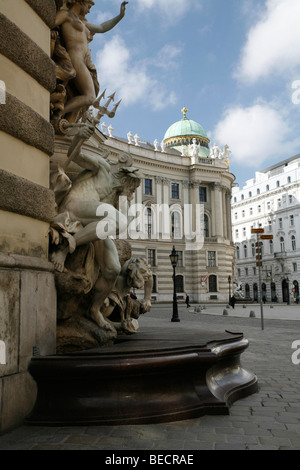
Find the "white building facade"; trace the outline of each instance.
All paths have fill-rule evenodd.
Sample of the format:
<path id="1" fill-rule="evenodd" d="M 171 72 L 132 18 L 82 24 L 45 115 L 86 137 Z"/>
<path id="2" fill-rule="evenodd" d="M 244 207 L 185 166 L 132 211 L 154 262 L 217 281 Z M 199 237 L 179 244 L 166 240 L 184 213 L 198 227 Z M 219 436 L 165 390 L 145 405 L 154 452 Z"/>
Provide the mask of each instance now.
<path id="1" fill-rule="evenodd" d="M 185 117 L 188 110 L 184 109 L 184 118 L 170 126 L 162 140 L 155 140 L 153 144 L 145 141 L 133 132 L 128 132 L 127 138 L 115 137 L 113 129 L 102 124 L 93 137 L 84 146 L 84 153 L 97 154 L 99 148 L 104 146 L 109 152 L 108 160 L 116 163 L 124 153 L 132 158 L 132 166 L 138 169 L 141 175 L 141 184 L 136 191 L 129 207 L 140 206 L 142 213 L 136 224 L 137 229 L 134 234 L 128 233 L 133 256 L 146 258 L 152 269 L 154 282 L 152 300 L 159 302 L 171 302 L 173 297 L 173 271 L 169 256 L 174 245 L 179 257 L 176 269 L 176 289 L 178 298 L 183 301 L 188 293 L 191 302 L 198 303 L 216 302 L 227 303 L 229 295 L 228 276 L 233 277 L 235 250 L 232 238 L 231 211 L 231 192 L 235 176 L 230 171 L 227 146 L 222 150 L 215 145 L 210 150 L 208 137 L 201 125 Z M 57 138 L 55 160 L 62 165 L 66 158 L 67 147 L 65 141 Z M 200 235 L 199 242 L 190 243 L 189 230 Z M 68 175 L 72 179 L 79 169 L 72 163 L 69 167 Z M 196 215 L 201 212 L 201 226 L 197 228 Z M 185 225 L 189 209 L 191 224 Z M 142 296 L 143 292 L 136 292 L 137 296 Z M 161 213 L 157 216 L 159 209 Z M 142 232 L 140 237 L 138 231 Z"/>
<path id="2" fill-rule="evenodd" d="M 236 248 L 236 276 L 242 287 L 245 299 L 260 300 L 260 292 L 267 301 L 275 301 L 291 303 L 296 301 L 299 295 L 300 269 L 300 153 L 260 172 L 256 172 L 255 178 L 248 180 L 243 188 L 235 187 L 232 192 L 232 212 L 233 238 Z M 257 264 L 256 242 L 260 236 L 252 233 L 253 228 L 264 228 L 264 235 L 272 236 L 273 239 L 259 241 L 262 253 L 261 284 L 261 291 L 259 284 L 259 268 Z"/>

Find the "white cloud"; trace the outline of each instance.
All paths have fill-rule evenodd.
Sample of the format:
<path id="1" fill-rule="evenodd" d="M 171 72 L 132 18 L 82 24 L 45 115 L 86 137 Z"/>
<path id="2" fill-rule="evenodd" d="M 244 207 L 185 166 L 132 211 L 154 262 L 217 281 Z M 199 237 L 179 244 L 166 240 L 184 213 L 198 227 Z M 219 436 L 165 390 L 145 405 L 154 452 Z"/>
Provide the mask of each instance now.
<path id="1" fill-rule="evenodd" d="M 174 93 L 166 88 L 164 84 L 159 81 L 152 72 L 154 58 L 148 61 L 135 59 L 123 40 L 120 36 L 116 35 L 111 40 L 107 42 L 102 50 L 97 53 L 97 61 L 96 65 L 99 72 L 101 91 L 105 88 L 111 91 L 117 91 L 117 99 L 122 99 L 122 105 L 128 106 L 138 102 L 142 102 L 155 111 L 162 109 L 167 106 L 176 102 L 176 97 Z"/>
<path id="2" fill-rule="evenodd" d="M 234 107 L 228 110 L 225 115 L 223 120 L 219 122 L 214 131 L 214 139 L 221 145 L 228 144 L 232 152 L 231 158 L 235 163 L 239 163 L 249 167 L 259 167 L 261 163 L 269 158 L 285 153 L 287 149 L 284 143 L 289 129 L 280 114 L 270 104 L 256 104 L 251 107 L 246 108 L 238 107 Z"/>
<path id="3" fill-rule="evenodd" d="M 98 12 L 96 18 L 95 24 L 101 24 L 109 20 L 114 17 L 114 16 L 115 15 L 108 11 L 104 11 L 106 12 Z"/>
<path id="4" fill-rule="evenodd" d="M 250 29 L 246 43 L 242 51 L 241 59 L 236 72 L 236 77 L 242 81 L 250 83 L 254 83 L 259 79 L 267 77 L 274 73 L 284 75 L 289 72 L 300 66 L 300 30 L 299 26 L 300 10 L 300 0 L 266 0 L 266 8 L 260 17 L 259 21 Z"/>
<path id="5" fill-rule="evenodd" d="M 203 3 L 199 0 L 136 0 L 137 7 L 140 13 L 149 10 L 156 11 L 161 17 L 164 21 L 168 23 L 172 22 L 173 24 L 183 17 L 191 8 L 196 9 L 201 9 Z"/>

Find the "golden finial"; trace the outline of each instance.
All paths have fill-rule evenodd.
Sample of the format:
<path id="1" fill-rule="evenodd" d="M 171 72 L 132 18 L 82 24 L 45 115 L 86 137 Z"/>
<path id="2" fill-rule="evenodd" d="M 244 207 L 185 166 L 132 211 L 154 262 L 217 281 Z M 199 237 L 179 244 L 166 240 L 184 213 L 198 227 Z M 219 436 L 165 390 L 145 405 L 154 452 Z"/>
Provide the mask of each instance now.
<path id="1" fill-rule="evenodd" d="M 185 106 L 181 111 L 183 113 L 184 117 L 185 119 L 188 111 L 188 110 Z"/>

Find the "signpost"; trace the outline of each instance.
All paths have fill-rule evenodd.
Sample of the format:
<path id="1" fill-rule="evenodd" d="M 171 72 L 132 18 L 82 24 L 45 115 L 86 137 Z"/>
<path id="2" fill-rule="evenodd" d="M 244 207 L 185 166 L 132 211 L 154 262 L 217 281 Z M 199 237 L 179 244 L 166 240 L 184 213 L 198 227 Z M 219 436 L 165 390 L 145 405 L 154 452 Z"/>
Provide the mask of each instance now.
<path id="1" fill-rule="evenodd" d="M 252 234 L 256 234 L 257 239 L 256 246 L 256 265 L 259 269 L 259 291 L 260 297 L 261 319 L 261 325 L 263 331 L 264 329 L 264 321 L 263 308 L 262 287 L 262 252 L 261 247 L 263 243 L 262 240 L 271 240 L 273 239 L 273 235 L 264 235 L 264 230 L 263 228 L 260 228 L 256 229 L 252 229 L 251 232 Z"/>

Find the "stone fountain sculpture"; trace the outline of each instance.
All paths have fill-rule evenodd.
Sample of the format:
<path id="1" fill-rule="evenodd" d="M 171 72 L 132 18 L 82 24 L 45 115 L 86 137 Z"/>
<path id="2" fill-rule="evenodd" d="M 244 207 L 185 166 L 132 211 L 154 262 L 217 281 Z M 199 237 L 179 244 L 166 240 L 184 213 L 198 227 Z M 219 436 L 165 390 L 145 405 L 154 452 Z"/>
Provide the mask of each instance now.
<path id="1" fill-rule="evenodd" d="M 56 27 L 52 34 L 52 56 L 56 64 L 57 76 L 57 87 L 51 98 L 51 121 L 57 134 L 62 135 L 71 140 L 66 161 L 62 166 L 55 165 L 51 174 L 51 187 L 55 193 L 56 205 L 56 216 L 50 228 L 50 258 L 55 267 L 58 304 L 57 353 L 78 351 L 114 343 L 119 334 L 134 334 L 137 329 L 137 317 L 151 308 L 152 274 L 146 260 L 133 258 L 130 245 L 127 241 L 118 239 L 118 235 L 127 230 L 127 218 L 119 209 L 119 199 L 124 196 L 129 202 L 140 183 L 139 171 L 132 166 L 132 157 L 128 154 L 121 154 L 117 163 L 109 162 L 109 153 L 104 146 L 99 148 L 97 156 L 86 155 L 82 150 L 84 142 L 94 135 L 95 129 L 103 116 L 114 117 L 120 101 L 109 112 L 108 108 L 115 95 L 110 95 L 106 103 L 101 106 L 101 101 L 105 96 L 105 90 L 97 100 L 100 87 L 88 44 L 94 34 L 109 31 L 124 17 L 127 2 L 122 2 L 119 16 L 100 25 L 93 25 L 87 22 L 86 16 L 94 2 L 90 0 L 68 0 L 63 3 L 58 1 Z M 145 288 L 145 298 L 140 301 L 131 297 L 129 293 L 131 288 Z M 71 181 L 68 175 L 68 167 L 73 161 L 83 170 Z M 97 111 L 90 114 L 91 105 Z"/>

